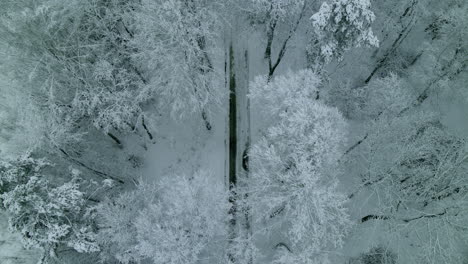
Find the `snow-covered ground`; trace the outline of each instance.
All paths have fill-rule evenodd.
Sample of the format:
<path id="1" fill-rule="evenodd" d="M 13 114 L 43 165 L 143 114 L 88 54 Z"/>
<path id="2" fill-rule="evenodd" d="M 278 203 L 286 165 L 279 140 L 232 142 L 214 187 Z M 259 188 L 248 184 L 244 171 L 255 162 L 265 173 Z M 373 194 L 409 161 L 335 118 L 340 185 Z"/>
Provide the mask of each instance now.
<path id="1" fill-rule="evenodd" d="M 7 218 L 4 213 L 0 213 L 0 264 L 33 264 L 37 263 L 39 252 L 32 250 L 28 250 L 24 249 L 21 243 L 19 236 L 10 232 L 8 229 L 8 223 Z"/>
<path id="2" fill-rule="evenodd" d="M 182 174 L 189 176 L 198 171 L 206 171 L 218 180 L 223 180 L 225 176 L 225 153 L 226 113 L 219 109 L 217 111 L 213 111 L 210 120 L 212 128 L 209 132 L 203 124 L 201 116 L 195 116 L 177 122 L 168 120 L 160 124 L 155 134 L 156 142 L 148 145 L 148 151 L 146 152 L 145 161 L 146 166 L 143 173 L 144 179 L 150 181 L 159 179 L 164 176 Z"/>

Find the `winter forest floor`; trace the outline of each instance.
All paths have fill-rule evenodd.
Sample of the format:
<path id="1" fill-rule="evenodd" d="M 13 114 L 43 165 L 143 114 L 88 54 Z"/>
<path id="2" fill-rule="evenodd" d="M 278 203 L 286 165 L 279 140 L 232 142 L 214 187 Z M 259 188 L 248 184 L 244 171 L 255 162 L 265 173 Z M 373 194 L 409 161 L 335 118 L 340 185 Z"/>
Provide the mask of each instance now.
<path id="1" fill-rule="evenodd" d="M 94 260 L 103 255 L 112 263 L 120 263 L 127 253 L 133 257 L 128 263 L 186 263 L 166 261 L 155 253 L 161 251 L 175 255 L 206 243 L 192 258 L 196 264 L 226 264 L 235 249 L 250 258 L 249 245 L 262 253 L 256 261 L 247 260 L 241 264 L 296 264 L 300 256 L 308 264 L 317 256 L 326 255 L 331 264 L 441 264 L 436 261 L 456 253 L 457 260 L 448 259 L 444 264 L 467 263 L 468 258 L 466 229 L 468 186 L 465 175 L 468 164 L 468 94 L 466 90 L 467 49 L 463 33 L 455 41 L 450 35 L 467 28 L 463 21 L 449 34 L 442 34 L 443 28 L 459 23 L 456 5 L 468 7 L 460 0 L 446 0 L 456 4 L 425 9 L 436 1 L 411 0 L 399 1 L 375 0 L 377 18 L 364 23 L 373 26 L 381 45 L 345 45 L 329 63 L 319 57 L 326 53 L 309 51 L 320 47 L 310 41 L 317 35 L 310 21 L 320 5 L 312 7 L 304 18 L 302 13 L 270 22 L 273 4 L 263 19 L 251 20 L 251 13 L 229 19 L 207 48 L 204 36 L 187 37 L 201 55 L 195 63 L 183 65 L 189 55 L 169 57 L 156 64 L 166 71 L 155 71 L 151 62 L 141 62 L 147 72 L 140 73 L 140 62 L 123 71 L 133 72 L 137 87 L 156 87 L 151 93 L 154 97 L 137 103 L 138 116 L 122 125 L 130 131 L 110 125 L 108 131 L 90 119 L 95 110 L 88 111 L 72 125 L 72 130 L 84 138 L 61 145 L 51 140 L 50 149 L 38 153 L 58 160 L 57 171 L 65 172 L 63 177 L 88 176 L 85 195 L 94 234 L 108 236 L 103 240 L 89 239 L 100 248 L 83 254 L 65 242 L 60 245 L 74 255 Z M 35 264 L 41 252 L 23 249 L 19 236 L 8 231 L 7 215 L 0 211 L 0 264 Z M 36 117 L 42 114 L 46 120 L 51 111 L 43 110 L 24 120 L 14 115 L 10 131 L 5 142 L 22 151 L 28 140 L 35 141 Z M 199 193 L 169 195 L 161 189 L 192 191 L 193 180 L 199 172 L 210 180 L 203 192 L 210 193 L 218 183 L 224 186 L 222 200 L 198 202 Z M 392 259 L 388 262 L 364 262 L 362 257 L 376 248 L 384 250 Z M 62 104 L 59 95 L 45 93 L 58 111 L 74 111 L 75 98 L 67 105 Z M 171 73 L 176 69 L 191 70 L 188 80 L 173 83 L 176 90 L 167 92 L 164 86 L 180 76 Z M 199 91 L 219 91 L 219 98 L 203 105 Z M 172 117 L 172 106 L 193 103 L 182 118 Z M 227 204 L 220 222 L 207 211 L 219 203 Z M 254 86 L 261 90 L 263 99 L 273 105 L 252 104 Z M 59 71 L 61 63 L 49 68 L 52 89 L 54 77 L 68 76 Z M 162 186 L 166 186 L 150 193 L 147 197 L 138 196 L 142 186 Z M 127 32 L 134 46 L 145 48 L 123 24 L 117 35 Z M 173 239 L 166 242 L 151 234 L 167 235 L 178 220 Z M 189 187 L 178 189 L 166 178 L 187 180 Z M 119 106 L 135 96 L 130 93 L 108 104 Z M 171 216 L 161 200 L 175 208 L 179 205 L 184 208 Z M 60 134 L 62 127 L 51 132 L 46 124 L 38 135 Z M 343 245 L 333 245 L 333 241 L 318 242 L 314 234 L 324 239 L 343 239 Z M 166 46 L 160 46 L 159 53 L 148 53 L 158 58 L 171 52 Z M 20 88 L 25 75 L 22 71 L 12 70 Z M 15 114 L 25 98 L 16 96 L 18 101 L 11 104 Z M 365 3 L 369 1 L 333 0 L 334 4 Z M 200 226 L 193 227 L 190 213 L 199 215 Z M 25 95 L 37 95 L 32 81 Z M 49 55 L 52 61 L 68 61 L 65 52 L 63 58 Z M 11 121 L 0 112 L 0 126 Z M 174 16 L 167 9 L 158 15 L 169 14 L 168 28 Z M 152 26 L 140 21 L 141 31 L 150 30 Z M 236 237 L 248 244 L 234 247 Z M 29 237 L 26 227 L 34 226 L 26 222 L 22 235 Z M 154 218 L 141 217 L 155 209 Z M 81 264 L 82 259 L 77 258 L 65 263 Z M 231 190 L 242 192 L 244 196 L 232 196 Z M 129 209 L 128 201 L 142 204 Z M 93 104 L 107 96 L 99 93 Z M 455 12 L 444 19 L 445 9 Z M 304 93 L 295 91 L 295 86 L 303 86 Z M 269 154 L 251 152 L 255 147 Z M 184 87 L 193 80 L 195 89 Z M 36 105 L 23 111 L 36 112 Z M 271 115 L 263 116 L 264 109 L 270 109 Z M 194 203 L 187 203 L 186 197 L 194 197 Z M 23 64 L 12 59 L 14 68 Z M 5 81 L 0 88 L 14 86 Z M 296 221 L 302 226 L 293 233 Z M 216 257 L 212 253 L 225 246 Z M 50 53 L 45 41 L 44 54 Z M 193 26 L 191 21 L 179 28 Z M 29 129 L 21 135 L 23 125 Z M 245 212 L 238 211 L 243 202 Z M 75 96 L 66 95 L 63 102 Z M 267 81 L 262 86 L 260 75 Z M 36 77 L 29 73 L 30 82 Z M 177 97 L 166 101 L 168 95 Z M 58 177 L 57 186 L 64 180 Z M 189 242 L 180 246 L 184 238 Z M 82 87 L 80 76 L 77 87 Z"/>

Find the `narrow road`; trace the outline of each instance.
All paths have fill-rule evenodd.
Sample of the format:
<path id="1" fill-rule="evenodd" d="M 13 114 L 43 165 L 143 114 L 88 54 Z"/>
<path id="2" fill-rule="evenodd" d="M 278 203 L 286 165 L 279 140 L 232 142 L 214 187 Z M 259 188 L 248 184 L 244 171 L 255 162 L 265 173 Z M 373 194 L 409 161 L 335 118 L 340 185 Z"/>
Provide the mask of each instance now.
<path id="1" fill-rule="evenodd" d="M 228 152 L 229 154 L 228 161 L 229 181 L 228 180 L 230 192 L 231 190 L 232 192 L 237 185 L 236 160 L 237 162 L 237 106 L 236 79 L 234 59 L 234 54 L 233 45 L 231 41 L 229 48 L 229 110 L 229 148 Z M 229 241 L 234 241 L 237 236 L 237 209 L 236 196 L 234 192 L 230 197 L 231 208 L 229 213 L 231 218 L 230 219 Z M 235 262 L 234 254 L 229 254 L 229 258 L 231 262 Z"/>
<path id="2" fill-rule="evenodd" d="M 236 187 L 245 182 L 244 180 L 248 175 L 248 149 L 250 146 L 250 108 L 248 96 L 249 78 L 249 58 L 247 45 L 242 40 L 234 39 L 231 35 L 228 51 L 226 56 L 227 71 L 229 92 L 228 131 L 229 135 L 228 154 L 228 181 L 230 190 L 234 192 Z M 238 209 L 237 199 L 242 198 L 247 198 L 247 196 L 240 197 L 235 192 L 230 199 L 232 206 L 230 213 L 231 215 L 229 236 L 230 242 L 237 238 L 247 239 L 251 234 L 250 216 L 248 211 L 243 208 L 242 212 Z M 235 261 L 230 254 L 231 261 Z"/>

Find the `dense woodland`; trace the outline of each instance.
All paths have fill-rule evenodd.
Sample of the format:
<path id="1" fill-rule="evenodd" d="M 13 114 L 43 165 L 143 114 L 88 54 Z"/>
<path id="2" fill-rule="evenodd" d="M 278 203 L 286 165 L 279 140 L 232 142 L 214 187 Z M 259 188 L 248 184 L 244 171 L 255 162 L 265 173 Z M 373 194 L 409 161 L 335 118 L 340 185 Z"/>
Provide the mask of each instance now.
<path id="1" fill-rule="evenodd" d="M 23 263 L 26 254 L 40 264 L 328 264 L 468 264 L 468 0 L 2 0 L 0 6 L 0 209 L 8 224 L 0 224 L 0 263 Z M 25 249 L 7 247 L 2 239 L 14 235 Z"/>

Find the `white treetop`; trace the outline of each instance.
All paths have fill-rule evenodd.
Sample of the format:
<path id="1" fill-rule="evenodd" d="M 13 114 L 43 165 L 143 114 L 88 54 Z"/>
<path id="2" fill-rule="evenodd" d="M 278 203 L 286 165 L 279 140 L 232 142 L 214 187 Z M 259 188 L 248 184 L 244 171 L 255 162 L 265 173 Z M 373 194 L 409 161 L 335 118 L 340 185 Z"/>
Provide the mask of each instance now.
<path id="1" fill-rule="evenodd" d="M 320 52 L 317 56 L 321 56 L 325 62 L 329 62 L 333 58 L 341 58 L 345 51 L 353 47 L 358 47 L 364 45 L 369 46 L 378 47 L 379 43 L 370 27 L 375 18 L 374 14 L 371 10 L 370 0 L 335 0 L 329 4 L 324 2 L 320 8 L 320 10 L 311 17 L 312 23 L 317 37 L 318 45 Z M 317 45 L 314 42 L 314 47 Z"/>
<path id="2" fill-rule="evenodd" d="M 345 121 L 337 110 L 327 106 L 315 99 L 319 79 L 309 70 L 278 77 L 269 82 L 259 77 L 252 85 L 253 99 L 255 103 L 265 100 L 268 104 L 257 104 L 267 107 L 266 112 L 271 113 L 274 123 L 266 129 L 265 133 L 252 148 L 249 154 L 252 161 L 252 171 L 248 184 L 249 199 L 256 221 L 270 221 L 275 225 L 285 225 L 288 238 L 299 253 L 293 255 L 298 263 L 307 263 L 311 261 L 318 261 L 324 264 L 328 254 L 321 252 L 326 248 L 340 246 L 350 224 L 344 204 L 347 199 L 337 191 L 337 164 L 346 136 L 347 127 Z"/>

